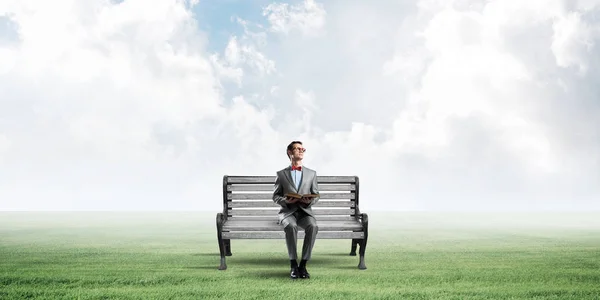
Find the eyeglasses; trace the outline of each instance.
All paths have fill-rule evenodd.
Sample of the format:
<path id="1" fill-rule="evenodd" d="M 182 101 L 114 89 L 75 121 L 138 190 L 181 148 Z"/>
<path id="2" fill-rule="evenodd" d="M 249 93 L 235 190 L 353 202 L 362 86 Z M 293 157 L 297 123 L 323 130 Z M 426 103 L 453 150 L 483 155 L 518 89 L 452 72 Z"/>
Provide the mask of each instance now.
<path id="1" fill-rule="evenodd" d="M 296 147 L 292 149 L 292 151 L 297 150 L 299 150 L 301 152 L 305 152 L 306 150 L 307 149 L 303 148 Z"/>

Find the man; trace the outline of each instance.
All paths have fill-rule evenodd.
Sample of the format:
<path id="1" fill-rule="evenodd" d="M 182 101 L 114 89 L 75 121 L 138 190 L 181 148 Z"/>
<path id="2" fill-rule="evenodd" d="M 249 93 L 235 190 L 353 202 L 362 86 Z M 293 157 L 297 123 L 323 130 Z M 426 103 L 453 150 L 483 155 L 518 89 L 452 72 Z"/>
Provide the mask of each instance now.
<path id="1" fill-rule="evenodd" d="M 292 279 L 301 278 L 310 278 L 310 275 L 306 268 L 306 263 L 310 260 L 312 251 L 318 230 L 317 223 L 312 210 L 312 206 L 319 201 L 319 197 L 310 198 L 305 196 L 300 199 L 284 196 L 288 193 L 305 194 L 318 194 L 319 190 L 317 182 L 317 176 L 316 171 L 302 166 L 303 155 L 306 149 L 302 147 L 302 142 L 298 141 L 293 141 L 287 146 L 286 153 L 291 162 L 291 165 L 277 172 L 273 195 L 273 201 L 282 207 L 279 212 L 279 222 L 284 228 L 288 253 L 291 265 L 291 271 L 290 276 Z M 297 262 L 297 238 L 298 226 L 304 229 L 305 235 L 302 251 L 302 259 L 299 266 Z"/>

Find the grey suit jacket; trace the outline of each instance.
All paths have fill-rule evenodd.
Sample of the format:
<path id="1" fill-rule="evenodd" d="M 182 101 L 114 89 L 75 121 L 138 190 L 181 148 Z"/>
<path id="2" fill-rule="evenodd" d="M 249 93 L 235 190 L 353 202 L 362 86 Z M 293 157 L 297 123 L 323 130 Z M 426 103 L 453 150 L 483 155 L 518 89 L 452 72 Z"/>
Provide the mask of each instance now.
<path id="1" fill-rule="evenodd" d="M 302 178 L 298 189 L 297 191 L 290 174 L 292 168 L 289 166 L 276 173 L 276 180 L 274 186 L 273 197 L 273 201 L 281 206 L 278 216 L 280 222 L 286 217 L 292 214 L 298 210 L 302 210 L 309 215 L 314 216 L 312 209 L 312 206 L 319 201 L 319 197 L 314 198 L 310 204 L 306 205 L 299 202 L 291 204 L 286 203 L 286 198 L 284 195 L 287 193 L 310 194 L 319 194 L 319 190 L 317 180 L 317 172 L 302 165 Z"/>

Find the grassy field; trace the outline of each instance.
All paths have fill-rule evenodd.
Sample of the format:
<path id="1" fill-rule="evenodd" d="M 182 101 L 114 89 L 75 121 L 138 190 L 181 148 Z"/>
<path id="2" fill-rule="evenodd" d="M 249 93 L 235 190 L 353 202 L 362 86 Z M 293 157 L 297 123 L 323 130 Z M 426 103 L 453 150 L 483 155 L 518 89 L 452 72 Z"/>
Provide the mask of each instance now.
<path id="1" fill-rule="evenodd" d="M 572 214 L 565 213 L 528 214 L 370 213 L 370 234 L 366 256 L 367 270 L 357 270 L 358 258 L 349 256 L 350 240 L 317 240 L 312 260 L 308 266 L 312 279 L 291 281 L 284 240 L 232 240 L 232 256 L 227 259 L 228 271 L 217 271 L 219 262 L 214 213 L 34 213 L 0 212 L 0 299 L 203 299 L 212 298 L 235 299 L 537 299 L 600 299 L 600 213 Z"/>

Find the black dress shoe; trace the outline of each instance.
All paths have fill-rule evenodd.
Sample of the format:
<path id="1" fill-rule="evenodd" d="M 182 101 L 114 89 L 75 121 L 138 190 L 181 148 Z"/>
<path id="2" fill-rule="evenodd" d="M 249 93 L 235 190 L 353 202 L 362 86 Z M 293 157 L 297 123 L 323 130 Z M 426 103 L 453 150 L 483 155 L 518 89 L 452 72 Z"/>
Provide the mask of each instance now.
<path id="1" fill-rule="evenodd" d="M 305 267 L 303 268 L 299 268 L 300 279 L 301 278 L 310 278 L 310 275 Z"/>
<path id="2" fill-rule="evenodd" d="M 297 268 L 292 268 L 290 274 L 290 278 L 293 279 L 297 279 L 299 276 L 299 269 Z"/>

